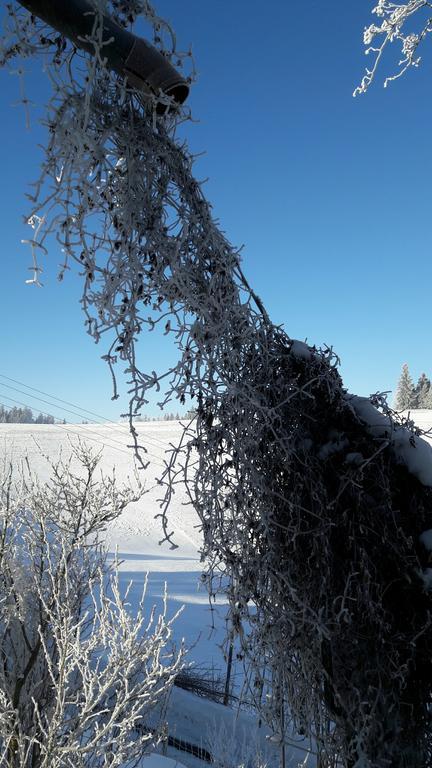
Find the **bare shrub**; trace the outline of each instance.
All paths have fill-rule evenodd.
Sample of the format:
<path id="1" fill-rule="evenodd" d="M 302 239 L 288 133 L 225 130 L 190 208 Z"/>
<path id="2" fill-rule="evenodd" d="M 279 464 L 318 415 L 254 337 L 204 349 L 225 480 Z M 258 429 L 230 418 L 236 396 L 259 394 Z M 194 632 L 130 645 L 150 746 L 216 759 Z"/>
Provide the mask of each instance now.
<path id="1" fill-rule="evenodd" d="M 175 686 L 188 691 L 197 696 L 219 703 L 224 703 L 225 695 L 225 678 L 221 672 L 211 667 L 203 665 L 194 665 L 185 668 L 177 675 L 174 682 Z M 228 700 L 230 702 L 234 701 L 235 697 L 229 694 Z"/>

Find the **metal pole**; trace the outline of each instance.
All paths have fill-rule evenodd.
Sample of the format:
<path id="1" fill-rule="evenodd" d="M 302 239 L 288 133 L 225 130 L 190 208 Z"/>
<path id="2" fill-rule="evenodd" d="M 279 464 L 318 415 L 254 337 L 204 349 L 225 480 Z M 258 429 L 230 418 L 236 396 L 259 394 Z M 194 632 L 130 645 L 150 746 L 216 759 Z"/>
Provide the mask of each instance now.
<path id="1" fill-rule="evenodd" d="M 281 730 L 281 736 L 282 740 L 281 744 L 280 761 L 280 768 L 285 768 L 286 764 L 286 756 L 285 733 L 285 715 L 283 693 L 283 686 L 282 691 L 281 710 L 280 714 L 281 722 L 280 720 Z"/>
<path id="2" fill-rule="evenodd" d="M 108 67 L 127 79 L 130 85 L 146 93 L 157 95 L 161 92 L 173 98 L 177 103 L 182 104 L 188 96 L 189 86 L 186 81 L 159 51 L 143 39 L 124 29 L 113 21 L 108 15 L 100 14 L 103 27 L 102 36 L 103 46 L 101 54 L 107 61 Z M 19 0 L 21 5 L 73 42 L 75 46 L 91 53 L 95 52 L 94 44 L 89 42 L 94 28 L 95 15 L 99 13 L 88 0 Z"/>
<path id="3" fill-rule="evenodd" d="M 223 704 L 227 707 L 229 703 L 230 691 L 230 685 L 232 666 L 233 654 L 233 650 L 234 644 L 232 638 L 229 644 L 229 648 L 227 664 L 227 669 L 225 685 Z"/>

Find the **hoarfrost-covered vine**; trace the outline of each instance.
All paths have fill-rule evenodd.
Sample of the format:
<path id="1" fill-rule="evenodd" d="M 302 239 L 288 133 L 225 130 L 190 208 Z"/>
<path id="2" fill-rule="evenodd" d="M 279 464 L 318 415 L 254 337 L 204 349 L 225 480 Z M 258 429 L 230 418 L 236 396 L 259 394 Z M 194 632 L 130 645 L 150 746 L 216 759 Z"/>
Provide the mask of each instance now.
<path id="1" fill-rule="evenodd" d="M 17 56 L 40 55 L 54 85 L 46 121 L 49 137 L 40 179 L 36 184 L 27 220 L 35 226 L 31 249 L 44 253 L 53 233 L 62 251 L 61 279 L 72 262 L 78 262 L 84 283 L 82 303 L 89 335 L 106 346 L 104 357 L 112 373 L 115 391 L 117 363 L 126 363 L 130 386 L 129 417 L 136 455 L 144 466 L 147 456 L 133 423 L 152 390 L 159 392 L 161 408 L 174 399 L 195 404 L 196 415 L 169 454 L 160 481 L 164 493 L 160 514 L 165 539 L 175 545 L 168 518 L 170 499 L 178 484 L 185 485 L 202 524 L 205 579 L 211 594 L 228 581 L 231 630 L 240 638 L 240 656 L 247 664 L 249 693 L 282 744 L 292 730 L 305 735 L 326 765 L 364 766 L 432 766 L 429 711 L 432 677 L 430 652 L 432 601 L 423 579 L 429 556 L 419 536 L 432 527 L 430 489 L 411 468 L 420 439 L 408 425 L 399 423 L 378 394 L 373 402 L 389 420 L 376 431 L 368 408 L 347 395 L 337 370 L 337 357 L 331 348 L 315 349 L 296 341 L 272 323 L 262 302 L 245 279 L 239 254 L 220 231 L 193 172 L 193 157 L 175 135 L 188 113 L 168 101 L 163 115 L 154 100 L 135 91 L 105 69 L 95 13 L 95 58 L 81 54 L 13 4 L 0 58 L 7 63 Z M 178 353 L 176 363 L 160 374 L 138 359 L 136 343 L 142 331 L 158 328 L 174 340 Z M 154 40 L 177 65 L 181 61 L 171 43 L 163 47 L 162 25 L 147 2 L 102 4 L 124 24 L 139 11 L 154 31 Z M 422 464 L 430 459 L 422 448 Z M 389 4 L 379 3 L 384 16 Z"/>

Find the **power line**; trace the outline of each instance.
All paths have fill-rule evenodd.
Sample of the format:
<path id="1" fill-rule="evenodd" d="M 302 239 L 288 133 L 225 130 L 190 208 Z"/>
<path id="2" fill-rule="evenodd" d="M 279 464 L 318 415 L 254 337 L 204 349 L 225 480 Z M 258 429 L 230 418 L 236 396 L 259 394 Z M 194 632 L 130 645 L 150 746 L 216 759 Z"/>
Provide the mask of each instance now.
<path id="1" fill-rule="evenodd" d="M 122 450 L 124 450 L 124 444 L 114 438 L 109 437 L 111 436 L 106 436 L 100 433 L 95 430 L 88 430 L 95 434 L 104 439 L 106 438 L 110 440 L 114 443 L 116 443 L 121 446 Z M 27 403 L 22 402 L 4 394 L 3 393 L 3 397 L 26 407 L 32 407 Z M 8 387 L 31 398 L 35 396 L 29 395 L 21 390 L 12 387 Z M 45 415 L 52 415 L 43 411 L 39 411 Z M 3 384 L 0 386 L 9 386 Z M 42 398 L 34 398 L 40 400 Z M 52 405 L 51 403 L 47 403 L 48 405 Z M 47 402 L 46 400 L 42 402 Z M 64 409 L 58 408 L 60 410 Z"/>
<path id="2" fill-rule="evenodd" d="M 63 408 L 41 398 L 39 398 L 15 387 L 0 382 L 0 386 L 5 387 L 19 393 L 31 398 L 32 399 L 38 400 L 57 409 L 68 413 L 72 413 L 75 415 L 82 416 L 82 414 Z M 106 436 L 111 441 L 120 445 L 124 449 L 124 444 L 114 438 L 110 436 Z M 100 433 L 94 430 L 92 431 L 101 437 L 105 438 L 105 436 Z M 8 398 L 4 395 L 7 399 L 14 401 L 13 398 Z M 27 407 L 30 407 L 26 403 Z M 44 413 L 43 411 L 40 412 Z"/>
<path id="3" fill-rule="evenodd" d="M 82 418 L 83 414 L 76 411 L 72 411 L 57 405 L 46 400 L 30 394 L 24 391 L 10 385 L 0 382 L 0 386 L 5 387 L 19 393 L 31 398 L 32 399 L 40 401 L 63 412 L 72 413 Z M 147 442 L 151 444 L 153 443 L 156 448 L 159 448 L 159 445 L 166 448 L 166 443 L 158 439 L 158 445 L 150 438 L 146 438 Z M 123 447 L 123 444 L 118 441 L 114 437 L 108 436 L 108 439 L 112 441 L 112 442 L 116 442 Z M 115 422 L 111 421 L 109 423 L 115 426 L 119 426 L 123 429 L 126 429 L 121 425 L 117 425 Z M 155 456 L 149 452 L 147 452 L 149 456 L 153 456 L 155 458 L 160 458 Z M 97 434 L 102 437 L 106 437 L 104 436 L 94 430 L 93 431 Z M 16 402 L 20 402 L 13 399 L 13 398 L 6 398 Z M 127 430 L 127 434 L 130 434 L 129 430 Z M 25 403 L 26 406 L 29 407 L 27 403 Z M 23 384 L 24 387 L 28 385 Z M 51 395 L 46 395 L 49 397 Z M 3 396 L 7 397 L 6 395 Z"/>
<path id="4" fill-rule="evenodd" d="M 116 450 L 130 457 L 130 451 L 123 448 L 119 448 L 115 445 L 111 445 L 99 440 L 96 438 L 88 436 L 88 432 L 98 435 L 105 441 L 105 436 L 93 430 L 86 430 L 85 438 L 90 440 L 103 446 L 109 448 Z M 57 423 L 56 426 L 59 427 L 64 431 L 79 438 L 81 436 L 62 423 Z M 5 395 L 3 395 L 4 398 L 25 407 L 30 407 L 28 404 Z M 163 468 L 165 467 L 160 461 L 160 459 L 149 452 L 145 454 L 157 460 L 154 463 Z M 0 402 L 0 404 L 8 410 L 11 410 L 10 406 L 5 405 L 4 403 Z M 49 416 L 53 415 L 43 411 L 39 411 L 44 415 Z M 122 444 L 118 441 L 112 440 L 120 445 Z"/>
<path id="5" fill-rule="evenodd" d="M 50 398 L 51 399 L 70 406 L 80 412 L 75 414 L 82 418 L 84 413 L 97 417 L 97 418 L 114 425 L 122 429 L 128 429 L 123 425 L 118 423 L 102 415 L 55 396 L 33 387 L 13 378 L 1 373 L 0 372 L 0 377 L 19 385 Z M 155 436 L 148 438 L 148 442 L 158 443 L 165 447 L 166 443 Z M 67 411 L 67 409 L 60 408 L 53 403 L 47 403 L 61 410 Z M 43 400 L 40 398 L 34 398 L 46 403 L 47 401 Z M 1 386 L 9 386 L 4 384 Z M 9 388 L 13 389 L 15 388 L 11 387 Z"/>
<path id="6" fill-rule="evenodd" d="M 109 447 L 129 455 L 129 452 L 121 449 L 114 446 L 108 446 L 95 438 L 89 437 L 88 439 L 105 447 Z M 78 436 L 76 432 L 71 431 L 67 426 L 57 422 L 56 426 L 62 429 L 66 432 L 76 437 Z M 26 404 L 4 395 L 5 398 L 21 405 L 28 406 Z M 4 407 L 7 410 L 11 410 L 11 407 L 7 405 L 0 401 L 0 405 Z M 50 416 L 52 414 L 45 413 L 41 410 L 41 414 Z"/>
<path id="7" fill-rule="evenodd" d="M 39 389 L 33 387 L 13 378 L 1 373 L 0 372 L 0 377 L 7 379 L 7 380 L 24 387 L 40 394 L 42 394 L 49 398 L 78 409 L 82 412 L 92 415 L 104 420 L 109 421 L 114 424 L 117 423 L 103 416 L 85 408 L 78 406 L 71 402 L 65 400 L 53 395 L 51 395 Z"/>
<path id="8" fill-rule="evenodd" d="M 57 406 L 55 404 L 34 395 L 30 395 L 26 392 L 10 385 L 0 382 L 0 386 L 2 386 L 30 397 L 35 400 L 37 400 L 46 404 L 54 407 L 60 410 L 74 415 L 82 418 L 83 414 L 63 407 Z"/>

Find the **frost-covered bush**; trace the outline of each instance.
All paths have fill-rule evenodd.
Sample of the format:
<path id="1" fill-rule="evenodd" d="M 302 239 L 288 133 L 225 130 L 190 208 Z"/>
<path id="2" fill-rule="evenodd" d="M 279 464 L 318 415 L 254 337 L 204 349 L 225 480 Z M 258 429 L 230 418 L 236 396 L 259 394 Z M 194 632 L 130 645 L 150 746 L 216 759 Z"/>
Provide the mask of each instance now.
<path id="1" fill-rule="evenodd" d="M 28 220 L 35 227 L 30 243 L 33 253 L 43 253 L 53 232 L 64 254 L 60 277 L 73 261 L 78 262 L 84 283 L 82 303 L 88 331 L 98 343 L 106 339 L 105 358 L 115 379 L 117 361 L 126 363 L 131 395 L 129 417 L 137 455 L 144 465 L 147 457 L 132 423 L 152 390 L 160 391 L 161 408 L 172 400 L 192 401 L 196 416 L 169 453 L 160 483 L 165 490 L 161 511 L 165 539 L 173 543 L 168 517 L 170 499 L 178 484 L 185 485 L 201 522 L 207 583 L 211 594 L 228 581 L 231 630 L 240 645 L 239 656 L 245 660 L 249 692 L 281 744 L 293 730 L 304 734 L 325 764 L 351 766 L 430 766 L 432 670 L 430 653 L 432 604 L 427 567 L 429 554 L 420 536 L 432 528 L 432 453 L 409 424 L 398 422 L 378 395 L 372 403 L 348 396 L 337 371 L 337 358 L 330 347 L 319 351 L 292 339 L 269 319 L 262 302 L 246 281 L 238 253 L 214 223 L 210 206 L 192 172 L 193 160 L 186 147 L 176 140 L 176 129 L 187 114 L 175 108 L 160 116 L 154 100 L 146 100 L 105 69 L 100 55 L 93 59 L 74 52 L 64 39 L 54 50 L 43 42 L 49 33 L 16 6 L 11 6 L 9 29 L 2 43 L 5 63 L 16 55 L 40 54 L 55 86 L 47 117 L 49 137 L 40 181 L 36 185 Z M 139 359 L 136 342 L 142 331 L 159 327 L 174 340 L 178 353 L 176 363 L 159 373 Z M 164 48 L 161 24 L 146 2 L 141 5 L 146 22 L 153 26 L 155 42 Z M 39 281 L 40 265 L 35 261 L 34 283 Z"/>
<path id="2" fill-rule="evenodd" d="M 173 658 L 168 650 L 172 619 L 145 611 L 143 603 L 133 609 L 128 602 L 128 595 L 120 590 L 117 569 L 109 570 L 97 536 L 141 490 L 118 489 L 112 477 L 97 478 L 98 457 L 82 446 L 74 458 L 78 460 L 76 468 L 61 461 L 52 465 L 52 476 L 48 484 L 40 485 L 25 466 L 20 475 L 8 468 L 1 474 L 0 489 L 0 765 L 11 768 L 90 768 L 138 766 L 160 734 L 146 726 L 146 717 L 168 692 L 181 666 L 182 652 Z"/>

